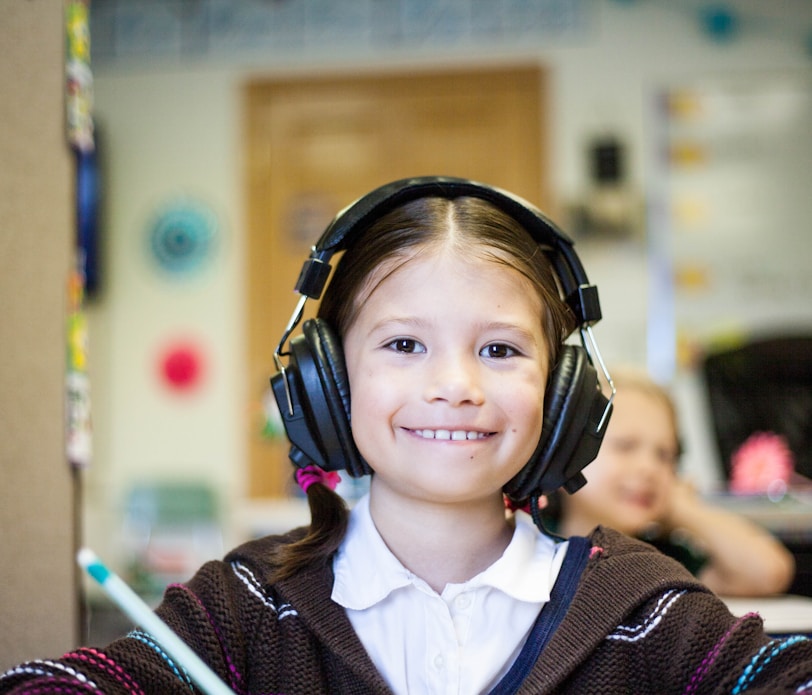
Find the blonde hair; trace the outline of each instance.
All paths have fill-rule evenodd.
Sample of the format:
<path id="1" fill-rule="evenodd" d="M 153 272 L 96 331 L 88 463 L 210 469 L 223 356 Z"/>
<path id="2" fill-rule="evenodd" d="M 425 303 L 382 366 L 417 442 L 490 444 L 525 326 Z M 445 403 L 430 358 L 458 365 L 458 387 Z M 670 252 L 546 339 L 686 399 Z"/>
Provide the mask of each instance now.
<path id="1" fill-rule="evenodd" d="M 681 453 L 679 420 L 676 405 L 670 392 L 667 388 L 656 381 L 642 368 L 629 365 L 621 365 L 609 369 L 616 389 L 618 393 L 625 391 L 633 390 L 653 398 L 662 403 L 667 410 L 677 444 L 678 453 Z"/>

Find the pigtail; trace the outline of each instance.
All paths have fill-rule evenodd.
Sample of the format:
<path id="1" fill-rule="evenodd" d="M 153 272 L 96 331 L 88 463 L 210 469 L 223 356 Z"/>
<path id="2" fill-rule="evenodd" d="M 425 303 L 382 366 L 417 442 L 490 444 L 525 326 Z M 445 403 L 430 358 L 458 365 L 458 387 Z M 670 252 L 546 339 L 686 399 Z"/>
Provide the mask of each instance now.
<path id="1" fill-rule="evenodd" d="M 326 473 L 314 465 L 303 469 L 297 469 L 296 474 L 297 481 L 306 494 L 311 516 L 311 523 L 306 534 L 298 540 L 277 547 L 273 558 L 276 568 L 274 572 L 273 581 L 288 579 L 302 569 L 315 563 L 326 562 L 337 550 L 345 535 L 349 519 L 349 511 L 345 501 L 334 489 L 339 479 L 338 473 Z"/>

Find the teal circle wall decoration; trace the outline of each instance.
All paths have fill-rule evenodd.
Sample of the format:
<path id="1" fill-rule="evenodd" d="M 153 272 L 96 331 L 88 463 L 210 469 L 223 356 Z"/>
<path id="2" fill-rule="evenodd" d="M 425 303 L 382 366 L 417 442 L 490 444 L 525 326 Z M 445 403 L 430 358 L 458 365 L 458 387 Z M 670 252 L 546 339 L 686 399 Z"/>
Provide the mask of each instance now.
<path id="1" fill-rule="evenodd" d="M 152 257 L 161 269 L 174 275 L 184 275 L 197 271 L 212 258 L 216 250 L 219 232 L 219 223 L 216 215 L 209 206 L 198 200 L 187 198 L 181 198 L 173 201 L 158 211 L 149 227 L 149 246 Z"/>
<path id="2" fill-rule="evenodd" d="M 725 3 L 717 3 L 708 5 L 702 8 L 700 12 L 700 19 L 701 25 L 705 33 L 713 40 L 717 42 L 725 42 L 730 41 L 738 36 L 740 27 L 740 19 L 737 13 Z"/>

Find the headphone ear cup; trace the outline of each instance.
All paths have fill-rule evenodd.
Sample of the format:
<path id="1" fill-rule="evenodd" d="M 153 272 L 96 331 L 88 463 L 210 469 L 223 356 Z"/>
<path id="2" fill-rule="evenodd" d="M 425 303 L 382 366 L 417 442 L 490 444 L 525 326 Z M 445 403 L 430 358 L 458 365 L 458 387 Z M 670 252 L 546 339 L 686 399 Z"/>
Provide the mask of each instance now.
<path id="1" fill-rule="evenodd" d="M 516 501 L 553 491 L 563 486 L 572 493 L 586 482 L 580 471 L 597 456 L 606 426 L 606 422 L 599 428 L 610 401 L 601 392 L 596 371 L 589 360 L 586 350 L 581 346 L 564 345 L 546 389 L 542 430 L 538 446 L 530 460 L 504 488 L 505 492 Z"/>
<path id="2" fill-rule="evenodd" d="M 305 321 L 302 327 L 302 336 L 291 341 L 291 361 L 296 363 L 301 381 L 301 399 L 308 425 L 326 461 L 325 470 L 337 470 L 346 469 L 351 476 L 358 477 L 370 473 L 370 469 L 359 453 L 352 436 L 350 421 L 350 390 L 341 342 L 327 322 L 317 318 Z"/>

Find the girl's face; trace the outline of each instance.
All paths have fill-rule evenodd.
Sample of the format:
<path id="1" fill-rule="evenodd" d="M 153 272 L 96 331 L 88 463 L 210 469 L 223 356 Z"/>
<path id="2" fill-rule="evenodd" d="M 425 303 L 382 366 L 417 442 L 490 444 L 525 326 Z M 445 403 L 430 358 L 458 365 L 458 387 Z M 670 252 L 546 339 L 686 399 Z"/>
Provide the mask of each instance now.
<path id="1" fill-rule="evenodd" d="M 542 304 L 527 279 L 504 264 L 445 248 L 438 254 L 416 254 L 386 278 L 386 268 L 379 270 L 367 285 L 372 294 L 361 298 L 361 310 L 345 335 L 344 348 L 351 393 L 352 431 L 359 450 L 375 472 L 372 490 L 431 502 L 460 503 L 501 495 L 501 487 L 523 467 L 534 451 L 540 437 L 543 400 L 548 371 L 548 357 L 542 328 Z"/>
<path id="2" fill-rule="evenodd" d="M 677 442 L 670 411 L 659 397 L 632 387 L 618 389 L 612 416 L 598 456 L 585 470 L 588 483 L 575 494 L 562 497 L 565 508 L 564 523 L 577 519 L 579 533 L 585 533 L 599 523 L 632 535 L 638 534 L 665 515 L 676 476 Z"/>

